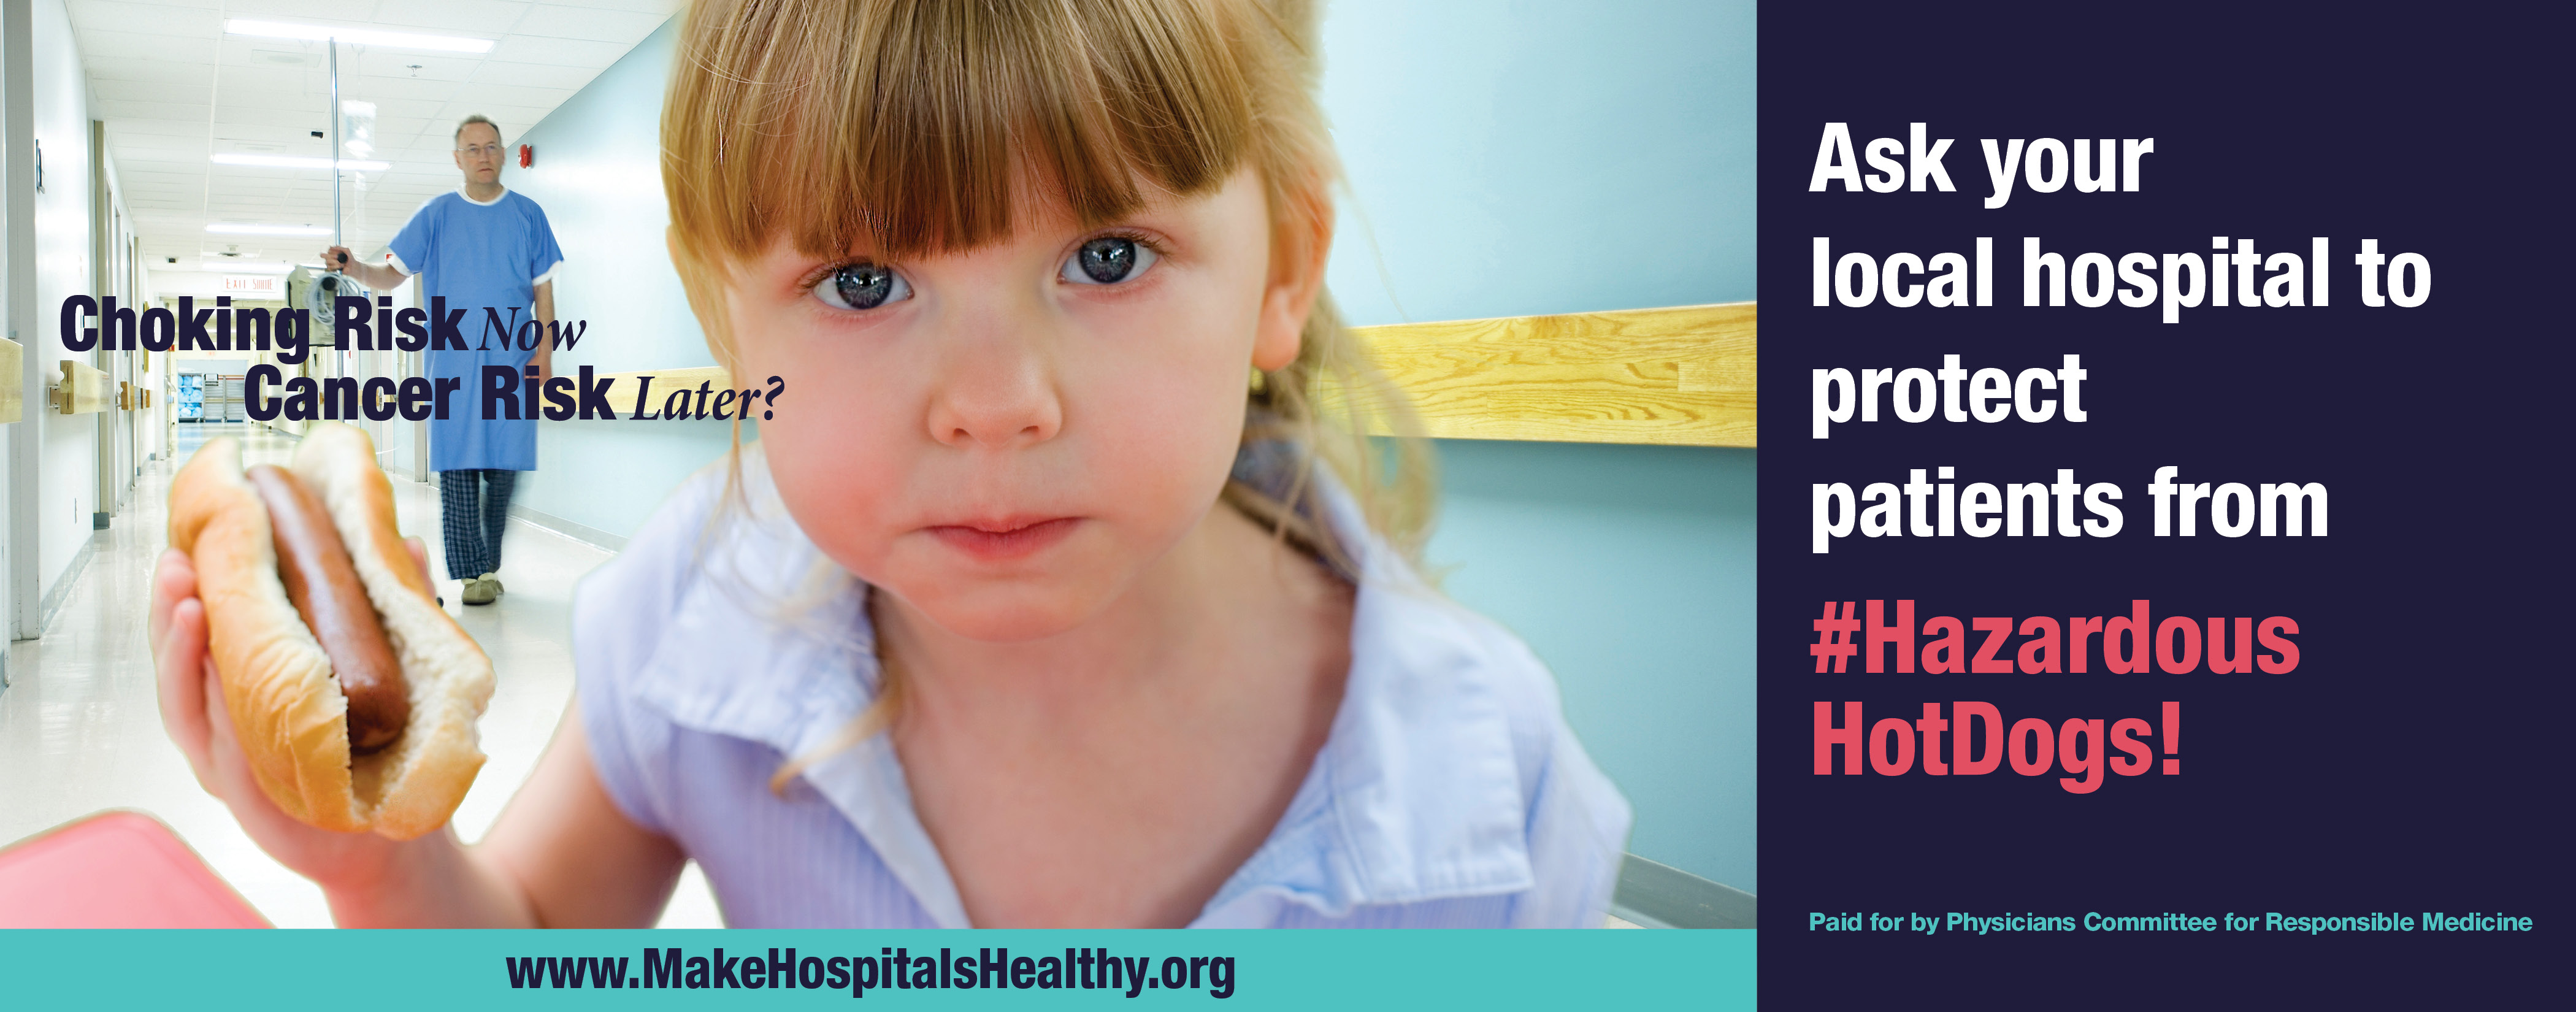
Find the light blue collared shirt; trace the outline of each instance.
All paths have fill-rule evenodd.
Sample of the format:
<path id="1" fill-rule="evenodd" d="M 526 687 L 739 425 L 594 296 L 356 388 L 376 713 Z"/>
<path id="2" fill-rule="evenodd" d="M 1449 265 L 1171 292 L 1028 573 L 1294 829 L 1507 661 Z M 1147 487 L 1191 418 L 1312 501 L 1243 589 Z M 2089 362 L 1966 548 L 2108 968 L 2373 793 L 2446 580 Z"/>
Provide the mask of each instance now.
<path id="1" fill-rule="evenodd" d="M 574 601 L 574 642 L 581 713 L 599 780 L 635 824 L 671 839 L 699 863 L 732 927 L 970 927 L 944 862 L 917 817 L 898 756 L 883 733 L 812 764 L 781 799 L 766 784 L 784 760 L 821 748 L 869 705 L 879 679 L 862 587 L 830 565 L 779 504 L 758 446 L 743 451 L 744 494 L 752 508 L 707 528 L 725 481 L 719 465 L 688 481 L 613 560 L 585 579 Z M 1627 803 L 1592 763 L 1563 721 L 1553 677 L 1518 638 L 1427 588 L 1400 557 L 1367 529 L 1353 501 L 1326 478 L 1326 519 L 1359 561 L 1350 672 L 1329 736 L 1275 830 L 1204 906 L 1193 927 L 1598 927 L 1607 909 L 1631 820 Z M 791 615 L 786 605 L 819 572 L 834 576 L 820 602 Z"/>

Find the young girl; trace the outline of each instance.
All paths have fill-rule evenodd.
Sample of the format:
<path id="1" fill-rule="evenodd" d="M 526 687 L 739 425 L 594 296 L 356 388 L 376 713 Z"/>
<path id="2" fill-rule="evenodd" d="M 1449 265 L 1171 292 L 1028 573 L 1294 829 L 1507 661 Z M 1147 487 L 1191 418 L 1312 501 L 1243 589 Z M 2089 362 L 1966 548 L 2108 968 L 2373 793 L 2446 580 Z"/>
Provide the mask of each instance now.
<path id="1" fill-rule="evenodd" d="M 691 480 L 576 597 L 577 698 L 539 766 L 479 846 L 447 831 L 406 843 L 314 830 L 283 817 L 249 781 L 204 660 L 204 619 L 184 556 L 165 556 L 153 608 L 168 724 L 200 776 L 272 855 L 321 884 L 344 925 L 650 926 L 691 857 L 697 859 L 734 926 L 1569 926 L 1601 924 L 1630 824 L 1627 807 L 1566 729 L 1550 675 L 1517 639 L 1432 592 L 1413 571 L 1425 460 L 1381 461 L 1355 418 L 1320 425 L 1321 403 L 1402 416 L 1322 297 L 1335 166 L 1314 100 L 1315 14 L 1302 0 L 1121 0 L 1077 4 L 936 0 L 703 0 L 688 13 L 662 127 L 671 252 L 715 356 L 738 377 L 786 376 L 797 391 L 731 460 Z"/>

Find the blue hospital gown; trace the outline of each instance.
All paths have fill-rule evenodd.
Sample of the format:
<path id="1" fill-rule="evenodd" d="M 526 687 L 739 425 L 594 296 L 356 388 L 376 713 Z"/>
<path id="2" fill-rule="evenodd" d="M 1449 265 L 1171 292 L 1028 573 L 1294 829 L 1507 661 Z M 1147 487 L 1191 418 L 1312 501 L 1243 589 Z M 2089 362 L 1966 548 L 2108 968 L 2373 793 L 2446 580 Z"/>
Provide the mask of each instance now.
<path id="1" fill-rule="evenodd" d="M 430 421 L 432 471 L 474 469 L 536 470 L 536 426 L 533 417 L 480 419 L 482 369 L 489 364 L 521 369 L 535 353 L 504 345 L 496 334 L 486 341 L 485 308 L 496 308 L 504 325 L 531 318 L 534 285 L 551 280 L 564 261 L 544 212 L 534 201 L 511 190 L 488 204 L 471 200 L 460 190 L 440 195 L 421 205 L 389 245 L 397 270 L 422 276 L 422 309 L 431 308 L 433 298 L 444 297 L 447 311 L 467 310 L 458 327 L 468 350 L 434 349 L 425 352 L 426 376 L 461 380 L 446 419 Z"/>

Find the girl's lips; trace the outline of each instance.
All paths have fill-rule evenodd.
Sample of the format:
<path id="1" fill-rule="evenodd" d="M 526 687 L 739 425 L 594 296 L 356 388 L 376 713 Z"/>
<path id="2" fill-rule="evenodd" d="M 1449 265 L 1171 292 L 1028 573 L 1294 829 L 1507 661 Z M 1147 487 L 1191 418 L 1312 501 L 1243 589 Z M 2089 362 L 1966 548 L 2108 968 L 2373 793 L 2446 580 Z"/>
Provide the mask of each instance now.
<path id="1" fill-rule="evenodd" d="M 988 524 L 931 526 L 926 530 L 946 544 L 982 561 L 1000 562 L 1025 558 L 1061 541 L 1073 531 L 1080 518 L 1062 517 L 1034 522 L 1008 521 Z"/>

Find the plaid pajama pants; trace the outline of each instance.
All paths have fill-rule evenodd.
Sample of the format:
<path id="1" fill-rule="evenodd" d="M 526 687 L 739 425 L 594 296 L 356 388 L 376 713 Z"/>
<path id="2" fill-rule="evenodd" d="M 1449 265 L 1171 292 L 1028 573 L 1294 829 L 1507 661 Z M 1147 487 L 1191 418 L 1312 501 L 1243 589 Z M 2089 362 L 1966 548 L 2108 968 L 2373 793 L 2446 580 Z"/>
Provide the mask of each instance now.
<path id="1" fill-rule="evenodd" d="M 442 530 L 447 571 L 452 579 L 473 580 L 488 572 L 497 572 L 500 565 L 502 539 L 508 516 L 507 510 L 518 472 L 513 470 L 471 469 L 441 472 Z"/>

